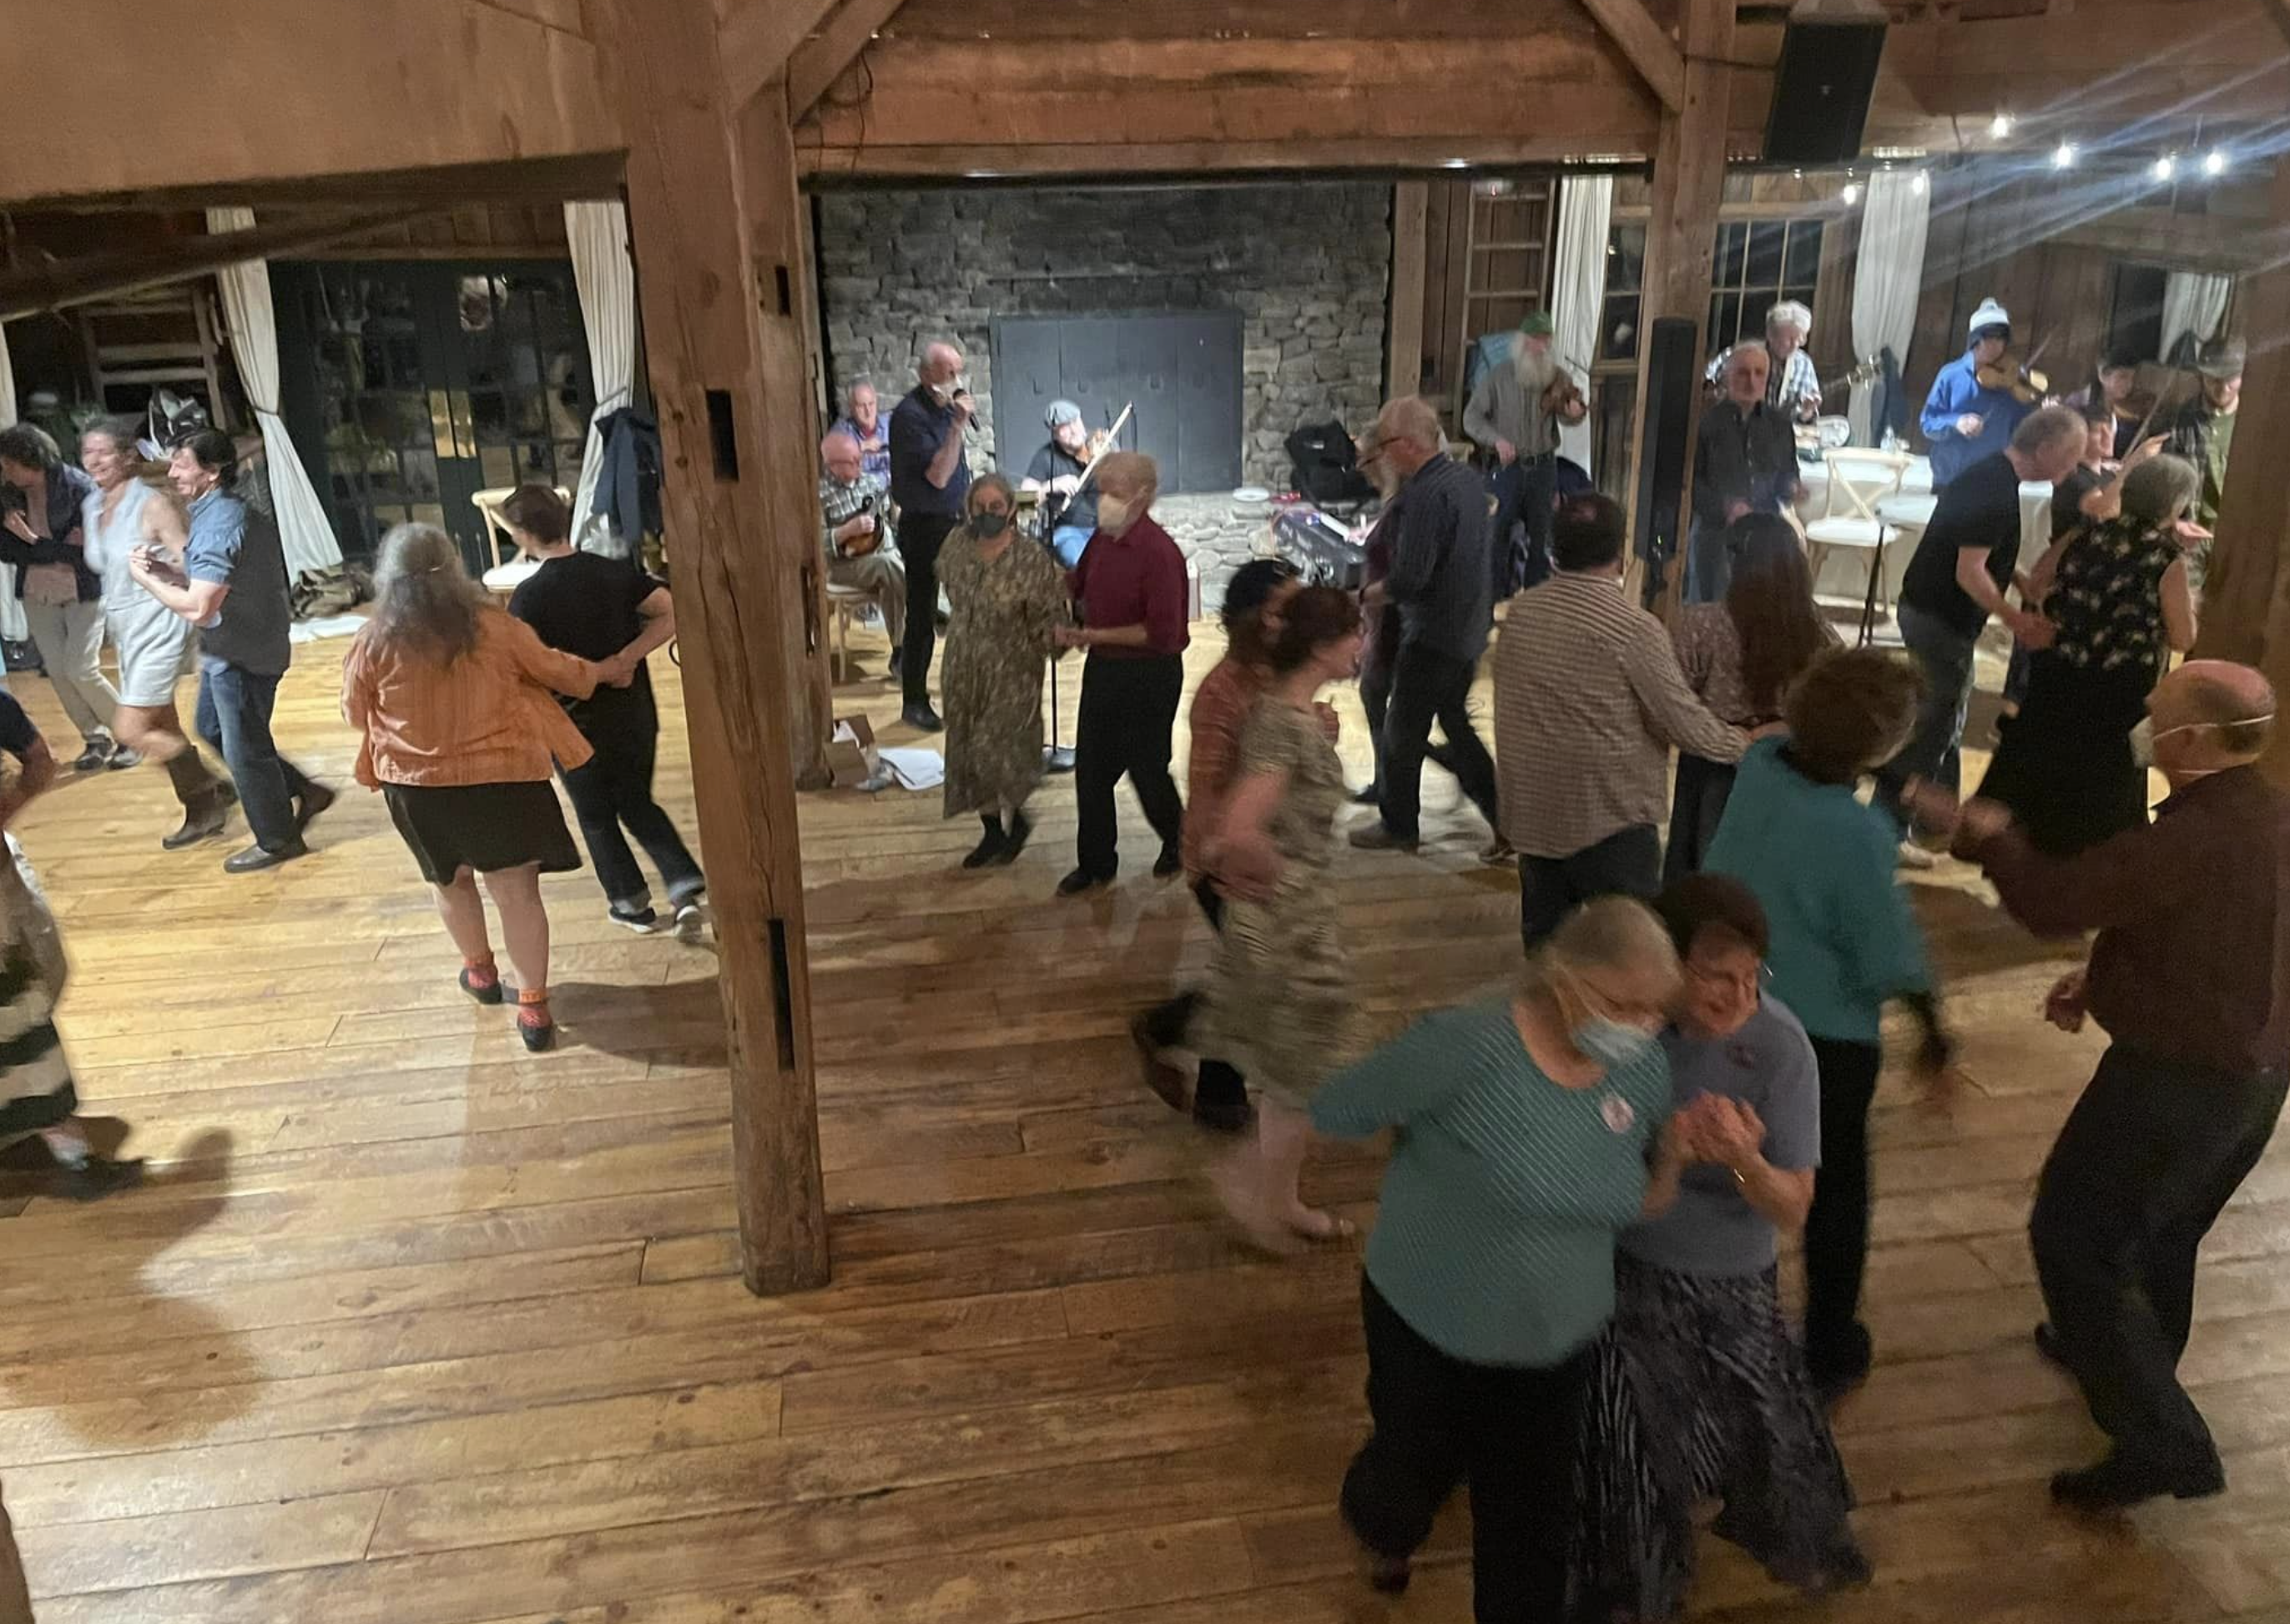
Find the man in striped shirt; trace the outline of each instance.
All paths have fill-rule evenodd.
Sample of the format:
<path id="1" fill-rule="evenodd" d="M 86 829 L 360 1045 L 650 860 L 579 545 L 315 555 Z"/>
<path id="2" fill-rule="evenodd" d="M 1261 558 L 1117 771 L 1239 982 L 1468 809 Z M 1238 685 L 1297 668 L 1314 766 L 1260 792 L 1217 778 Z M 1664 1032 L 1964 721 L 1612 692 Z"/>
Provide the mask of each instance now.
<path id="1" fill-rule="evenodd" d="M 1580 902 L 1612 892 L 1649 898 L 1660 889 L 1661 852 L 1657 828 L 1666 813 L 1668 754 L 1672 746 L 1714 761 L 1738 762 L 1750 738 L 1709 712 L 1687 684 L 1661 621 L 1627 601 L 1621 590 L 1625 526 L 1621 508 L 1604 495 L 1585 492 L 1561 504 L 1554 522 L 1552 579 L 1516 599 L 1498 642 L 1494 660 L 1494 707 L 1502 833 L 1520 854 L 1522 935 L 1532 949 Z"/>

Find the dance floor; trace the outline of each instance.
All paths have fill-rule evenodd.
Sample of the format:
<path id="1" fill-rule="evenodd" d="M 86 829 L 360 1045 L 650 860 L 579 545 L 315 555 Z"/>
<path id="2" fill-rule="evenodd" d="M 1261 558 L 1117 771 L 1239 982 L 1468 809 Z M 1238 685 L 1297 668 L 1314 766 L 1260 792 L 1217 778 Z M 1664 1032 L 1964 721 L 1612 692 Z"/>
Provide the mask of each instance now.
<path id="1" fill-rule="evenodd" d="M 1125 1031 L 1131 1012 L 1205 958 L 1206 936 L 1183 889 L 1145 876 L 1153 846 L 1124 790 L 1125 879 L 1094 900 L 1053 900 L 1074 835 L 1070 781 L 1050 784 L 1031 851 L 1012 869 L 959 873 L 976 825 L 940 820 L 936 793 L 807 796 L 803 811 L 822 1134 L 837 1278 L 819 1294 L 757 1301 L 736 1281 L 723 1049 L 709 950 L 618 931 L 586 873 L 552 879 L 560 1049 L 528 1058 L 501 1011 L 476 1008 L 380 801 L 353 788 L 315 831 L 316 855 L 271 875 L 224 876 L 224 844 L 163 854 L 172 804 L 157 772 L 68 780 L 20 824 L 77 965 L 61 1020 L 91 1113 L 124 1120 L 154 1172 L 143 1189 L 88 1208 L 36 1197 L 0 1172 L 0 1478 L 46 1624 L 1000 1624 L 1085 1618 L 1134 1624 L 1319 1624 L 1468 1617 L 1465 1519 L 1455 1507 L 1404 1602 L 1365 1589 L 1332 1502 L 1364 1420 L 1353 1251 L 1265 1261 L 1232 1244 L 1203 1187 L 1212 1146 L 1141 1090 Z M 1920 1108 L 1894 1073 L 1881 1095 L 1870 1311 L 1881 1364 L 1838 1420 L 1878 1577 L 1867 1592 L 1804 1604 L 1713 1541 L 1695 1603 L 1704 1617 L 1909 1622 L 2290 1620 L 2290 1155 L 2278 1147 L 2213 1235 L 2186 1371 L 2230 1458 L 2229 1495 L 2094 1524 L 2048 1508 L 2045 1477 L 2097 1452 L 2079 1403 L 2029 1344 L 2038 1306 L 2022 1228 L 2039 1160 L 2100 1045 L 2045 1028 L 2034 1012 L 2062 958 L 2019 933 L 1953 866 L 1917 882 L 1976 1088 L 1951 1117 Z M 1473 862 L 1481 831 L 1435 769 L 1421 858 L 1344 852 L 1338 876 L 1363 996 L 1387 1026 L 1504 977 L 1516 964 L 1516 880 Z M 336 642 L 300 647 L 279 707 L 283 748 L 324 777 L 347 781 Z M 1310 1193 L 1370 1218 L 1377 1158 L 1353 1148 L 1318 1160 Z M 675 669 L 661 659 L 664 800 L 688 820 L 688 777 Z M 896 693 L 870 679 L 840 691 L 895 742 Z M 67 756 L 61 715 L 44 682 L 12 681 Z M 1343 697 L 1355 780 L 1366 756 L 1356 696 Z"/>

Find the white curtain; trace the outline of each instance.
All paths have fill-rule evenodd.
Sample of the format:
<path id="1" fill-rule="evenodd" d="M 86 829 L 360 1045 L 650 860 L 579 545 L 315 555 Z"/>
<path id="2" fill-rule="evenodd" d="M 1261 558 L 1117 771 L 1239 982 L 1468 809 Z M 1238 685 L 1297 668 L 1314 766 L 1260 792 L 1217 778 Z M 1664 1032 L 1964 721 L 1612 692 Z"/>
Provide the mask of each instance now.
<path id="1" fill-rule="evenodd" d="M 1567 363 L 1586 369 L 1596 362 L 1599 352 L 1599 324 L 1605 287 L 1613 189 L 1612 176 L 1569 177 L 1561 182 L 1552 299 L 1555 352 Z M 1560 425 L 1559 453 L 1591 473 L 1592 424 L 1589 417 L 1578 425 Z"/>
<path id="2" fill-rule="evenodd" d="M 1854 364 L 1874 357 L 1888 347 L 1905 370 L 1923 276 L 1929 216 L 1929 187 L 1918 185 L 1922 177 L 1906 171 L 1886 171 L 1871 176 L 1868 184 L 1856 260 L 1852 326 Z M 1849 411 L 1853 444 L 1868 446 L 1877 440 L 1870 421 L 1873 387 L 1865 384 L 1853 390 Z"/>
<path id="3" fill-rule="evenodd" d="M 14 593 L 13 566 L 0 566 L 0 636 L 20 643 L 28 638 L 28 630 L 20 603 Z M 18 402 L 4 326 L 0 326 L 0 428 L 11 428 L 19 420 Z"/>
<path id="4" fill-rule="evenodd" d="M 215 273 L 233 353 L 261 433 L 273 506 L 290 581 L 308 572 L 340 566 L 341 556 L 327 510 L 318 497 L 278 411 L 280 371 L 276 320 L 266 260 L 250 260 Z M 219 234 L 252 228 L 255 222 L 251 208 L 231 207 L 207 210 L 208 230 Z"/>
<path id="5" fill-rule="evenodd" d="M 636 539 L 620 537 L 608 518 L 591 519 L 589 509 L 603 466 L 603 442 L 597 425 L 605 416 L 630 404 L 636 364 L 635 275 L 628 241 L 628 225 L 623 204 L 613 202 L 569 202 L 564 206 L 566 231 L 590 358 L 597 404 L 588 432 L 573 509 L 576 544 L 589 549 L 626 557 Z"/>
<path id="6" fill-rule="evenodd" d="M 2229 276 L 2174 270 L 2167 276 L 2163 305 L 2163 360 L 2167 361 L 2183 335 L 2190 335 L 2196 346 L 2216 337 L 2232 292 L 2233 280 Z"/>

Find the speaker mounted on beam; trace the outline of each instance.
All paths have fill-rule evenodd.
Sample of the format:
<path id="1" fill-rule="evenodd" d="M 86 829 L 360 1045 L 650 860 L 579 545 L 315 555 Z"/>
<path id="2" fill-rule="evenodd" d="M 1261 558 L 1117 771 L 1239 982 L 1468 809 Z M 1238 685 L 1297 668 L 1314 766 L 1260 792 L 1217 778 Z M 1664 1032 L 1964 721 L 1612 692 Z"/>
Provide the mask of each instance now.
<path id="1" fill-rule="evenodd" d="M 1762 155 L 1766 163 L 1798 166 L 1848 164 L 1859 156 L 1890 19 L 1878 0 L 1801 0 L 1790 15 L 1775 73 L 1772 103 Z"/>

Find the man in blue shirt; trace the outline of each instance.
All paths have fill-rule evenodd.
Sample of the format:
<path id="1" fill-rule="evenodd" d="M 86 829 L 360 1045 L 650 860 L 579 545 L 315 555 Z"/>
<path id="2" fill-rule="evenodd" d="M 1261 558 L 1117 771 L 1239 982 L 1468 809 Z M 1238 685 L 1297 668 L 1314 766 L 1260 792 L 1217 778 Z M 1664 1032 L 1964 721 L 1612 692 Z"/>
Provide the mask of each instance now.
<path id="1" fill-rule="evenodd" d="M 196 709 L 196 731 L 225 757 L 256 844 L 225 860 L 227 873 L 263 870 L 307 853 L 302 833 L 334 801 L 336 792 L 311 780 L 277 753 L 269 728 L 277 686 L 291 661 L 291 602 L 282 548 L 275 523 L 250 510 L 229 489 L 236 471 L 236 448 L 228 435 L 207 428 L 185 436 L 172 451 L 169 476 L 188 508 L 188 534 L 180 572 L 147 549 L 131 556 L 131 574 L 152 596 L 199 629 L 201 680 Z M 220 794 L 203 817 L 188 816 L 183 829 L 163 844 L 176 847 L 221 831 L 228 798 Z"/>
<path id="2" fill-rule="evenodd" d="M 1934 491 L 1945 489 L 1962 470 L 2006 449 L 2018 426 L 2035 408 L 2035 402 L 2020 400 L 2009 390 L 1983 387 L 1976 378 L 1979 367 L 1998 364 L 2009 349 L 2012 332 L 2008 312 L 1992 298 L 1983 300 L 1969 324 L 1970 346 L 1966 354 L 1940 369 L 1922 413 L 1921 428 L 1926 439 Z"/>
<path id="3" fill-rule="evenodd" d="M 937 732 L 943 724 L 929 703 L 928 674 L 935 644 L 938 553 L 947 536 L 960 524 L 971 477 L 965 454 L 965 434 L 975 413 L 971 396 L 960 385 L 965 356 L 954 344 L 939 340 L 927 346 L 917 369 L 917 385 L 893 412 L 889 430 L 891 495 L 899 511 L 901 548 L 907 574 L 907 611 L 901 662 L 904 723 L 924 732 Z"/>

